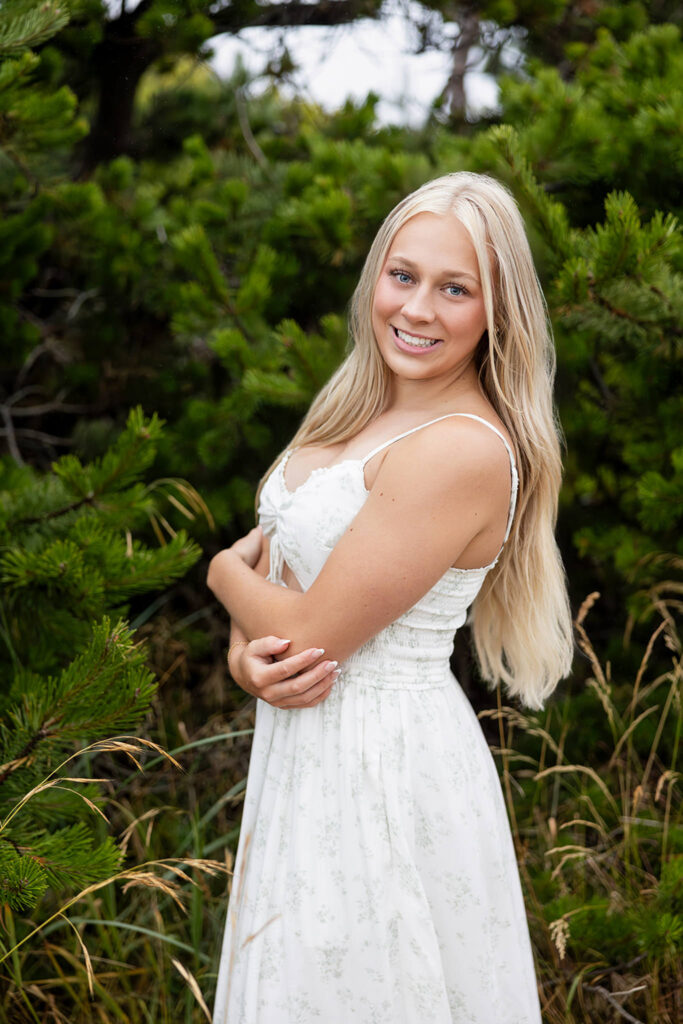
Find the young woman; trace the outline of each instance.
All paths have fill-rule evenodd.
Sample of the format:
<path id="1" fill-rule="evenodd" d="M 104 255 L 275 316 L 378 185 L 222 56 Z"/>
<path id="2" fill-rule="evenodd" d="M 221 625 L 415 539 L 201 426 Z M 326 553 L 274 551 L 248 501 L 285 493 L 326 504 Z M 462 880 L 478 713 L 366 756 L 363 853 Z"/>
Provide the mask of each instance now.
<path id="1" fill-rule="evenodd" d="M 468 612 L 482 676 L 537 709 L 571 666 L 571 625 L 562 567 L 553 534 L 560 477 L 559 445 L 552 407 L 553 353 L 543 300 L 518 209 L 506 189 L 490 177 L 458 172 L 430 182 L 402 201 L 384 222 L 369 252 L 351 307 L 352 352 L 316 399 L 288 449 L 267 473 L 259 496 L 259 527 L 211 560 L 208 584 L 232 618 L 230 672 L 245 689 L 259 697 L 251 763 L 214 1011 L 215 1024 L 537 1024 L 540 1014 L 531 950 L 514 851 L 497 773 L 474 713 L 448 666 L 455 632 Z"/>

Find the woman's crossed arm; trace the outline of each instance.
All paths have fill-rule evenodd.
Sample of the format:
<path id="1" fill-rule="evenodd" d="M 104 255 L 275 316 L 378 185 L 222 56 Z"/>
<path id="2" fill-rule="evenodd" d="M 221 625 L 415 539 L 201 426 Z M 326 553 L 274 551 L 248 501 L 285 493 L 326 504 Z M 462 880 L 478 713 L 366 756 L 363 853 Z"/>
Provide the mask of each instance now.
<path id="1" fill-rule="evenodd" d="M 331 553 L 309 590 L 299 593 L 264 580 L 249 564 L 256 564 L 261 542 L 257 530 L 215 556 L 209 566 L 208 585 L 247 637 L 262 637 L 270 633 L 290 640 L 288 653 L 302 652 L 313 644 L 325 650 L 326 657 L 341 662 L 416 603 L 467 550 L 487 550 L 493 559 L 505 533 L 510 493 L 510 474 L 507 454 L 497 438 L 470 421 L 437 423 L 387 450 L 367 500 Z"/>

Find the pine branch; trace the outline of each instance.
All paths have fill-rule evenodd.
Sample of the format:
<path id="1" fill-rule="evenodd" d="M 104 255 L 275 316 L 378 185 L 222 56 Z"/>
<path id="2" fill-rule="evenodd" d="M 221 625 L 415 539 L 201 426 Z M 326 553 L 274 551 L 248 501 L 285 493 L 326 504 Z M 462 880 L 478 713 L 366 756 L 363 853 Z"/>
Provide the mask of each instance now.
<path id="1" fill-rule="evenodd" d="M 589 298 L 598 305 L 607 310 L 611 315 L 618 319 L 623 319 L 642 328 L 644 330 L 650 329 L 652 325 L 651 321 L 644 320 L 635 316 L 624 309 L 622 309 L 609 302 L 606 297 L 593 288 L 589 288 L 588 293 Z"/>
<path id="2" fill-rule="evenodd" d="M 28 855 L 20 855 L 11 846 L 0 844 L 0 903 L 7 903 L 14 910 L 19 912 L 27 910 L 35 905 L 48 887 L 46 873 L 36 859 Z"/>
<path id="3" fill-rule="evenodd" d="M 90 830 L 84 822 L 78 822 L 53 832 L 44 832 L 36 837 L 29 845 L 22 847 L 21 853 L 37 860 L 46 875 L 48 884 L 54 888 L 62 888 L 71 885 L 81 888 L 102 877 L 113 873 L 120 865 L 123 856 L 110 836 L 95 848 Z"/>
<path id="4" fill-rule="evenodd" d="M 239 4 L 232 3 L 212 13 L 211 17 L 217 33 L 225 32 L 236 33 L 247 27 L 262 27 L 266 28 L 316 26 L 333 26 L 347 24 L 363 17 L 373 19 L 378 17 L 382 6 L 381 0 L 320 0 L 314 3 L 303 3 L 293 0 L 294 2 L 262 4 L 244 7 Z"/>
<path id="5" fill-rule="evenodd" d="M 81 496 L 67 504 L 46 510 L 37 515 L 21 517 L 8 523 L 12 528 L 36 525 L 64 516 L 85 506 L 93 505 L 104 498 L 111 491 L 118 492 L 141 475 L 154 458 L 155 452 L 154 444 L 160 435 L 162 423 L 155 413 L 148 421 L 139 407 L 130 412 L 125 430 L 112 449 L 100 460 L 85 468 L 75 456 L 65 456 L 53 464 L 53 470 L 57 477 Z"/>
<path id="6" fill-rule="evenodd" d="M 0 773 L 0 787 L 12 773 L 23 766 L 32 752 L 39 742 L 47 737 L 49 733 L 44 724 L 39 729 L 26 743 L 22 750 L 12 758 L 12 760 L 5 765 Z"/>
<path id="7" fill-rule="evenodd" d="M 522 195 L 528 204 L 541 231 L 548 250 L 548 256 L 556 265 L 571 254 L 573 237 L 570 227 L 566 209 L 561 203 L 552 200 L 544 188 L 540 185 L 524 152 L 521 140 L 513 127 L 509 125 L 500 125 L 487 132 L 487 137 L 499 152 L 512 175 L 516 192 Z"/>
<path id="8" fill-rule="evenodd" d="M 42 0 L 38 3 L 21 0 L 4 0 L 0 13 L 0 53 L 9 54 L 35 46 L 45 41 L 55 34 L 69 22 L 70 14 L 67 3 L 56 0 Z"/>
<path id="9" fill-rule="evenodd" d="M 53 519 L 62 517 L 70 512 L 76 511 L 86 505 L 92 505 L 95 501 L 96 497 L 94 493 L 88 493 L 86 496 L 65 506 L 44 512 L 37 516 L 26 517 L 18 519 L 13 525 L 18 526 L 28 526 L 49 521 Z"/>
<path id="10" fill-rule="evenodd" d="M 3 727 L 0 733 L 0 751 L 5 762 L 0 778 L 0 786 L 31 759 L 31 773 L 37 774 L 48 752 L 36 758 L 37 747 L 46 743 L 49 750 L 62 749 L 86 732 L 93 736 L 102 736 L 132 724 L 144 714 L 154 690 L 153 677 L 144 665 L 144 651 L 135 644 L 131 629 L 121 621 L 112 627 L 108 619 L 104 619 L 93 628 L 91 639 L 85 648 L 56 678 L 23 678 L 24 710 L 19 705 L 12 713 L 12 728 Z"/>

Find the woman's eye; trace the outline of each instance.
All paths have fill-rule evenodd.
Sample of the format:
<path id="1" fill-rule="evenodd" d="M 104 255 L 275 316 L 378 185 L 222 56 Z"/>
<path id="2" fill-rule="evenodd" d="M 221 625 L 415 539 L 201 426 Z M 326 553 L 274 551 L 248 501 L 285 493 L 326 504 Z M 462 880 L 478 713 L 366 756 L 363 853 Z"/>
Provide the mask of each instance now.
<path id="1" fill-rule="evenodd" d="M 446 286 L 447 293 L 451 295 L 456 296 L 467 294 L 467 290 L 463 286 L 455 284 L 450 284 Z"/>
<path id="2" fill-rule="evenodd" d="M 399 281 L 399 283 L 404 284 L 410 283 L 412 279 L 410 275 L 407 272 L 399 270 L 394 270 L 390 272 L 392 277 Z"/>

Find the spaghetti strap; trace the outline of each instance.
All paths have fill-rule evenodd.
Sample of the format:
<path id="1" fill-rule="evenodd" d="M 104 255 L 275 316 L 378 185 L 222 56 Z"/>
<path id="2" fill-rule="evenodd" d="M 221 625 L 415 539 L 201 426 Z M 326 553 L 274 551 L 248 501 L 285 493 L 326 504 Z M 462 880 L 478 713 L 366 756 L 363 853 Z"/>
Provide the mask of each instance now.
<path id="1" fill-rule="evenodd" d="M 452 414 L 444 415 L 403 432 L 383 442 L 368 453 L 361 461 L 364 466 L 377 454 L 397 441 L 407 436 L 435 423 L 458 414 Z"/>
<path id="2" fill-rule="evenodd" d="M 511 484 L 510 504 L 506 531 L 503 544 L 507 541 L 511 530 L 516 505 L 518 485 L 518 474 L 513 451 L 510 445 L 500 430 L 485 419 L 475 414 L 463 413 L 449 413 L 433 419 L 401 433 L 380 444 L 367 454 L 361 461 L 363 467 L 376 455 L 395 442 L 444 419 L 452 417 L 462 417 L 472 419 L 486 426 L 498 436 L 505 446 L 510 460 Z"/>

